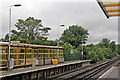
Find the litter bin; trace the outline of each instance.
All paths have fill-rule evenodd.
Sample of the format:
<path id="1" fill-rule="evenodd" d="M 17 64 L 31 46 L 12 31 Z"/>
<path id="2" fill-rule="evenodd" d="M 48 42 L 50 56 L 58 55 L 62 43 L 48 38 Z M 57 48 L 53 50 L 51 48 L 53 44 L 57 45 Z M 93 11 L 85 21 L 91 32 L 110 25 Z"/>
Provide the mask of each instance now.
<path id="1" fill-rule="evenodd" d="M 37 58 L 33 58 L 33 62 L 32 65 L 33 67 L 37 65 L 38 65 L 38 59 Z"/>
<path id="2" fill-rule="evenodd" d="M 10 59 L 9 64 L 9 69 L 12 69 L 14 66 L 14 59 Z"/>

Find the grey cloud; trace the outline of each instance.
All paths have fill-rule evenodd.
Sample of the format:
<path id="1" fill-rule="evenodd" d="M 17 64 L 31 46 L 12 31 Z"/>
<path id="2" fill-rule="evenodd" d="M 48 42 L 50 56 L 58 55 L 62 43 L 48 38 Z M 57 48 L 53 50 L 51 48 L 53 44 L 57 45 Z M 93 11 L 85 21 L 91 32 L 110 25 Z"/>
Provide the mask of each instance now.
<path id="1" fill-rule="evenodd" d="M 12 22 L 13 27 L 15 23 L 18 18 L 26 19 L 27 17 L 32 16 L 36 18 L 41 19 L 43 23 L 43 25 L 48 26 L 50 26 L 52 30 L 50 31 L 49 32 L 49 39 L 57 39 L 58 37 L 58 27 L 60 24 L 64 24 L 67 25 L 63 28 L 59 28 L 60 33 L 59 35 L 67 28 L 68 28 L 69 25 L 76 24 L 83 26 L 87 29 L 88 29 L 90 34 L 87 43 L 95 43 L 99 41 L 104 37 L 110 38 L 112 40 L 117 40 L 118 30 L 118 25 L 117 18 L 112 18 L 108 20 L 107 19 L 98 5 L 96 1 L 96 0 L 92 2 L 40 2 L 36 0 L 33 2 L 34 1 L 30 1 L 32 2 L 25 0 L 25 2 L 23 1 L 19 2 L 23 4 L 23 6 L 22 7 L 17 9 L 13 9 Z M 6 34 L 7 32 L 6 26 L 8 26 L 9 25 L 5 23 L 8 23 L 8 8 L 4 8 L 6 9 L 3 9 L 3 25 L 1 26 L 5 26 L 3 28 L 4 32 L 2 33 Z M 13 0 L 12 4 L 14 2 Z"/>

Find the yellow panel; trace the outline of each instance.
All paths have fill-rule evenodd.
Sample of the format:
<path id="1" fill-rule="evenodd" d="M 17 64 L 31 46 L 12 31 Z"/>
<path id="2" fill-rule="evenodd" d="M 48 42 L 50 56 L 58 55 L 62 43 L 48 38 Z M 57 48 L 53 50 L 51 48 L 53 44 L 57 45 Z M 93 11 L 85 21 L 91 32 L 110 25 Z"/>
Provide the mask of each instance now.
<path id="1" fill-rule="evenodd" d="M 15 67 L 22 66 L 24 66 L 24 64 L 19 64 L 21 65 L 15 65 Z"/>
<path id="2" fill-rule="evenodd" d="M 110 14 L 109 16 L 111 17 L 116 16 L 120 16 L 120 14 Z"/>
<path id="3" fill-rule="evenodd" d="M 17 53 L 20 54 L 26 54 L 24 53 Z"/>
<path id="4" fill-rule="evenodd" d="M 24 59 L 17 59 L 20 60 L 26 60 Z"/>
<path id="5" fill-rule="evenodd" d="M 112 9 L 110 10 L 105 10 L 108 12 L 120 12 L 120 8 L 119 10 L 117 9 Z"/>
<path id="6" fill-rule="evenodd" d="M 26 60 L 32 60 L 32 58 L 26 58 Z"/>
<path id="7" fill-rule="evenodd" d="M 8 61 L 5 59 L 0 59 L 0 61 Z"/>
<path id="8" fill-rule="evenodd" d="M 3 66 L 5 67 L 0 67 L 1 68 L 7 68 L 7 66 Z"/>
<path id="9" fill-rule="evenodd" d="M 120 4 L 118 3 L 112 3 L 110 4 L 104 4 L 105 7 L 109 7 L 120 6 Z"/>

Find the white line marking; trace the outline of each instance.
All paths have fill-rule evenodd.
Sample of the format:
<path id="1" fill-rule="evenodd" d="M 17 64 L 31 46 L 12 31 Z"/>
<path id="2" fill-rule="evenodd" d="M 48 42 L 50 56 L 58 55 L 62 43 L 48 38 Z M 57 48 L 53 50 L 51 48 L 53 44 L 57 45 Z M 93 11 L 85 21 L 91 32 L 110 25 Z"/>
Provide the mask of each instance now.
<path id="1" fill-rule="evenodd" d="M 98 78 L 104 78 L 104 77 L 109 75 L 116 67 L 112 67 L 101 76 Z"/>

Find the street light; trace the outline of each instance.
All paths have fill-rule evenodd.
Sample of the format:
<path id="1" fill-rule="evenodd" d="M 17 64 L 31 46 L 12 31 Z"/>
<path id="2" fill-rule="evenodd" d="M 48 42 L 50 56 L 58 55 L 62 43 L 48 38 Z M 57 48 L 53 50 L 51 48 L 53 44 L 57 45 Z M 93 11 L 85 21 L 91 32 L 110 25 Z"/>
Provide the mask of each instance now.
<path id="1" fill-rule="evenodd" d="M 60 40 L 59 37 L 59 27 L 62 27 L 66 25 L 62 24 L 58 26 L 58 47 L 59 45 Z"/>
<path id="2" fill-rule="evenodd" d="M 84 59 L 83 48 L 83 34 L 82 37 L 81 44 L 82 50 L 81 54 L 82 56 L 82 61 Z"/>
<path id="3" fill-rule="evenodd" d="M 72 62 L 72 55 L 74 52 L 72 49 L 70 52 L 70 59 Z"/>
<path id="4" fill-rule="evenodd" d="M 8 57 L 8 70 L 10 70 L 10 49 L 11 37 L 11 8 L 14 7 L 18 7 L 22 5 L 20 4 L 14 4 L 16 5 L 11 5 L 9 9 L 9 13 L 10 11 L 9 16 L 9 44 Z"/>

